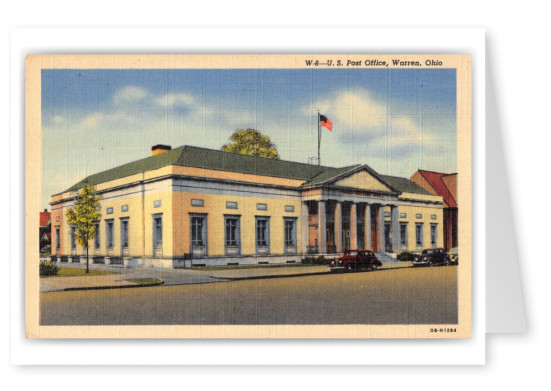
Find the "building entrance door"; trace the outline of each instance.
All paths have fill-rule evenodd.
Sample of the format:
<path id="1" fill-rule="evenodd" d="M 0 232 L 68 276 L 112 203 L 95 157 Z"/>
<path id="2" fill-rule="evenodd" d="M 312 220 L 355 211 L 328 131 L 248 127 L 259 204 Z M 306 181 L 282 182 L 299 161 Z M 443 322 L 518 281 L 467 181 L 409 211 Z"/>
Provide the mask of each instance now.
<path id="1" fill-rule="evenodd" d="M 385 223 L 384 227 L 385 243 L 385 252 L 392 252 L 392 248 L 391 233 L 390 223 Z"/>
<path id="2" fill-rule="evenodd" d="M 371 251 L 376 252 L 377 250 L 377 231 L 375 227 L 372 227 L 371 230 Z"/>

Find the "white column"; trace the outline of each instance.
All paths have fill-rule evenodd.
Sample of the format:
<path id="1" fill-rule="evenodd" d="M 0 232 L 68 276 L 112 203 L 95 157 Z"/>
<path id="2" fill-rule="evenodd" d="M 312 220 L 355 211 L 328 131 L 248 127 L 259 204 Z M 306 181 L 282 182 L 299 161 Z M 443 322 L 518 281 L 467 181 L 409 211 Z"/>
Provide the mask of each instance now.
<path id="1" fill-rule="evenodd" d="M 319 201 L 318 204 L 318 253 L 326 253 L 326 216 L 325 201 Z"/>
<path id="2" fill-rule="evenodd" d="M 379 209 L 378 218 L 379 222 L 378 226 L 379 234 L 380 242 L 379 240 L 380 246 L 381 247 L 377 250 L 385 253 L 385 226 L 384 209 L 384 205 L 379 205 Z"/>
<path id="3" fill-rule="evenodd" d="M 309 240 L 309 210 L 307 202 L 301 202 L 301 232 L 300 239 L 301 237 L 300 253 L 307 254 L 307 248 Z"/>
<path id="4" fill-rule="evenodd" d="M 335 231 L 335 235 L 336 252 L 341 254 L 342 250 L 342 207 L 341 202 L 337 202 L 335 208 L 335 222 L 334 227 Z"/>
<path id="5" fill-rule="evenodd" d="M 398 221 L 399 215 L 398 207 L 399 206 L 395 205 L 391 207 L 391 225 L 393 241 L 393 252 L 398 253 L 401 249 L 401 243 L 400 232 L 399 219 Z"/>
<path id="6" fill-rule="evenodd" d="M 365 248 L 370 250 L 371 248 L 371 206 L 368 204 L 365 205 L 364 224 L 364 237 L 365 235 L 364 242 Z"/>
<path id="7" fill-rule="evenodd" d="M 352 203 L 350 210 L 350 248 L 353 249 L 357 249 L 357 210 L 356 203 Z"/>

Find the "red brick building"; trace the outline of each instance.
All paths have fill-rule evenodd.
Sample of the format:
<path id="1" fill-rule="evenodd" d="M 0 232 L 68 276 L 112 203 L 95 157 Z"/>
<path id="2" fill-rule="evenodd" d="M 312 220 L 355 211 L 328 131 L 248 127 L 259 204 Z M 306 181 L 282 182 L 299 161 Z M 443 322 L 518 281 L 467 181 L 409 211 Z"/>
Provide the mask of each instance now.
<path id="1" fill-rule="evenodd" d="M 411 176 L 410 180 L 421 187 L 433 194 L 438 195 L 443 197 L 444 205 L 443 216 L 444 248 L 447 250 L 458 246 L 458 214 L 457 191 L 457 173 L 448 174 L 423 170 L 419 170 Z"/>

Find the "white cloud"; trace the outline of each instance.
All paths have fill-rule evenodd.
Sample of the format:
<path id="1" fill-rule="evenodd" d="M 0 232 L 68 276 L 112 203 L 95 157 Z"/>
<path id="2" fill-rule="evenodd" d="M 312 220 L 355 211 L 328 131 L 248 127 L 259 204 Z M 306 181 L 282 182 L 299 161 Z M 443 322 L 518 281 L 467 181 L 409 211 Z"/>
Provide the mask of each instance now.
<path id="1" fill-rule="evenodd" d="M 133 86 L 125 86 L 120 90 L 113 95 L 113 101 L 116 105 L 130 102 L 134 102 L 139 101 L 145 98 L 149 95 L 148 91 L 141 87 Z"/>
<path id="2" fill-rule="evenodd" d="M 195 99 L 192 95 L 185 93 L 180 93 L 176 94 L 167 94 L 156 98 L 155 101 L 156 104 L 163 107 L 171 107 L 175 106 L 184 107 L 188 107 L 194 103 Z"/>
<path id="3" fill-rule="evenodd" d="M 53 123 L 57 125 L 63 124 L 65 122 L 65 118 L 64 117 L 59 115 L 54 115 L 52 121 L 53 119 Z"/>
<path id="4" fill-rule="evenodd" d="M 445 157 L 450 150 L 448 146 L 442 146 L 442 137 L 450 132 L 449 128 L 450 124 L 442 122 L 434 130 L 434 120 L 420 115 L 413 116 L 403 115 L 391 115 L 388 109 L 391 103 L 376 97 L 366 89 L 359 88 L 344 90 L 338 90 L 333 93 L 332 98 L 325 98 L 321 101 L 302 107 L 302 114 L 310 116 L 319 108 L 320 112 L 328 116 L 333 121 L 334 137 L 331 143 L 331 149 L 337 148 L 351 151 L 349 156 L 340 158 L 330 164 L 337 165 L 360 163 L 381 158 L 387 162 L 383 167 L 383 172 L 390 172 L 389 161 L 400 162 L 399 166 L 405 163 L 408 168 L 429 166 L 427 160 L 431 156 Z"/>
<path id="5" fill-rule="evenodd" d="M 313 102 L 314 107 L 310 105 L 303 107 L 302 113 L 306 115 L 312 115 L 318 108 L 321 113 L 329 116 L 335 126 L 337 126 L 344 131 L 354 131 L 368 127 L 378 129 L 385 124 L 386 106 L 385 104 L 376 100 L 369 91 L 359 88 L 354 89 L 337 91 L 332 99 L 324 99 L 318 102 Z"/>
<path id="6" fill-rule="evenodd" d="M 370 95 L 367 91 L 358 89 L 351 91 L 340 92 L 333 104 L 335 114 L 335 118 L 341 124 L 348 127 L 355 128 L 376 127 L 384 124 L 386 111 L 385 105 L 379 102 Z"/>

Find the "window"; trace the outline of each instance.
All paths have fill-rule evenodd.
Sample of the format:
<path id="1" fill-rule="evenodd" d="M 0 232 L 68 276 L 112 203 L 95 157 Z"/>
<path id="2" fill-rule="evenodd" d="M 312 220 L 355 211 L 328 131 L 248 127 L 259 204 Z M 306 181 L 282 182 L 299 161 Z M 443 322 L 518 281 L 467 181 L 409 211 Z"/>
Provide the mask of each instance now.
<path id="1" fill-rule="evenodd" d="M 113 207 L 108 207 L 106 213 L 109 214 L 113 214 Z"/>
<path id="2" fill-rule="evenodd" d="M 423 247 L 423 224 L 421 223 L 416 223 L 415 227 L 416 231 L 416 248 L 418 249 L 422 249 Z"/>
<path id="3" fill-rule="evenodd" d="M 76 231 L 74 226 L 72 226 L 71 229 L 70 233 L 71 237 L 71 249 L 74 250 L 76 249 Z"/>
<path id="4" fill-rule="evenodd" d="M 390 217 L 391 215 L 391 213 L 389 212 L 384 212 L 384 217 Z"/>
<path id="5" fill-rule="evenodd" d="M 433 220 L 436 220 L 437 216 L 434 214 L 429 217 Z"/>
<path id="6" fill-rule="evenodd" d="M 225 216 L 225 242 L 226 254 L 230 255 L 235 254 L 239 254 L 240 248 L 240 216 Z"/>
<path id="7" fill-rule="evenodd" d="M 128 222 L 129 224 L 128 218 L 124 218 L 126 219 L 121 219 L 121 246 L 123 249 L 128 248 L 128 235 L 129 237 L 128 230 Z"/>
<path id="8" fill-rule="evenodd" d="M 204 205 L 204 200 L 202 199 L 192 199 L 191 202 L 191 206 L 199 207 L 203 207 Z"/>
<path id="9" fill-rule="evenodd" d="M 226 204 L 226 208 L 229 209 L 238 209 L 238 204 L 237 202 L 233 202 L 227 201 Z"/>
<path id="10" fill-rule="evenodd" d="M 400 218 L 407 218 L 407 213 L 400 213 Z"/>
<path id="11" fill-rule="evenodd" d="M 286 205 L 285 208 L 285 212 L 294 212 L 294 206 L 292 205 Z"/>
<path id="12" fill-rule="evenodd" d="M 284 245 L 286 254 L 292 253 L 296 253 L 296 219 L 286 218 L 284 220 Z"/>
<path id="13" fill-rule="evenodd" d="M 269 254 L 269 218 L 265 217 L 256 217 L 256 248 L 257 254 Z"/>
<path id="14" fill-rule="evenodd" d="M 401 223 L 400 226 L 400 242 L 403 249 L 407 249 L 407 223 Z"/>
<path id="15" fill-rule="evenodd" d="M 156 208 L 161 207 L 162 203 L 161 205 L 161 200 L 155 200 L 154 203 L 154 208 Z"/>
<path id="16" fill-rule="evenodd" d="M 190 221 L 191 227 L 191 252 L 195 255 L 206 255 L 206 243 L 207 239 L 206 230 L 206 215 L 191 215 Z"/>
<path id="17" fill-rule="evenodd" d="M 56 249 L 59 249 L 60 247 L 60 227 L 58 226 L 55 227 L 56 241 Z"/>
<path id="18" fill-rule="evenodd" d="M 114 231 L 113 233 L 114 227 L 114 220 L 110 219 L 112 220 L 106 220 L 106 247 L 109 248 L 113 248 L 114 244 Z"/>
<path id="19" fill-rule="evenodd" d="M 100 247 L 100 227 L 99 223 L 96 223 L 95 226 L 96 234 L 94 239 L 94 243 L 95 249 L 99 249 Z"/>
<path id="20" fill-rule="evenodd" d="M 128 205 L 124 205 L 121 207 L 121 211 L 123 212 L 127 212 L 129 210 Z"/>
<path id="21" fill-rule="evenodd" d="M 162 245 L 162 215 L 160 214 L 156 214 L 158 215 L 153 215 L 153 242 L 154 248 L 157 247 L 161 247 Z"/>
<path id="22" fill-rule="evenodd" d="M 416 218 L 420 219 L 421 217 L 422 219 L 422 214 L 416 214 Z"/>
<path id="23" fill-rule="evenodd" d="M 431 242 L 431 246 L 432 248 L 436 248 L 437 244 L 437 224 L 431 224 L 430 228 Z"/>
<path id="24" fill-rule="evenodd" d="M 267 204 L 263 203 L 257 203 L 257 210 L 266 211 L 267 209 Z"/>

